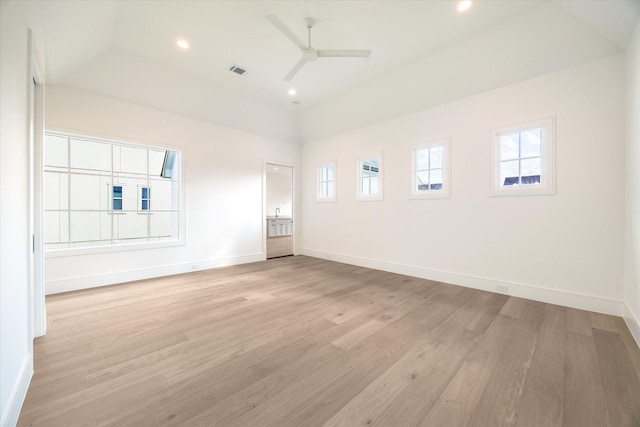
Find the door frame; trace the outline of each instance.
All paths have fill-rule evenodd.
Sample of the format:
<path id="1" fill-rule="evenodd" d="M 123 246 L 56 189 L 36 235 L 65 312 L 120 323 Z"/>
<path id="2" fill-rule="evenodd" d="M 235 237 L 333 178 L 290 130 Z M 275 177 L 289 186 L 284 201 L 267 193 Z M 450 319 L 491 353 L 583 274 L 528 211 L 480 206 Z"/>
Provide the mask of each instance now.
<path id="1" fill-rule="evenodd" d="M 262 195 L 262 246 L 263 260 L 267 260 L 267 250 L 266 246 L 267 236 L 267 227 L 266 223 L 267 213 L 266 191 L 267 187 L 267 169 L 268 165 L 291 168 L 292 172 L 291 180 L 292 180 L 291 200 L 292 204 L 292 213 L 291 215 L 293 227 L 292 236 L 292 247 L 293 255 L 296 255 L 296 251 L 297 247 L 296 242 L 297 229 L 296 220 L 297 215 L 296 200 L 295 194 L 296 194 L 295 166 L 291 163 L 279 161 L 264 160 L 263 164 Z"/>
<path id="2" fill-rule="evenodd" d="M 43 336 L 46 332 L 45 282 L 44 267 L 43 222 L 43 148 L 44 126 L 44 100 L 45 84 L 43 63 L 37 48 L 32 29 L 28 28 L 28 118 L 27 122 L 29 139 L 28 143 L 29 159 L 29 236 L 28 234 L 30 252 L 29 257 L 29 330 L 33 338 Z"/>

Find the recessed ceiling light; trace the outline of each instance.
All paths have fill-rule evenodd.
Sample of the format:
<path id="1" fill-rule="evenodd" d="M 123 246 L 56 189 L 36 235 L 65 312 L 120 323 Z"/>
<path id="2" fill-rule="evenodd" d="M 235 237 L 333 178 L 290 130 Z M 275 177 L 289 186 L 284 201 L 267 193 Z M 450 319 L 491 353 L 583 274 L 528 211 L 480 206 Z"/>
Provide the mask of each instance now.
<path id="1" fill-rule="evenodd" d="M 291 88 L 288 90 L 288 94 L 292 96 L 296 95 L 297 92 L 295 88 Z"/>
<path id="2" fill-rule="evenodd" d="M 457 4 L 457 11 L 459 12 L 463 12 L 469 9 L 472 5 L 472 1 L 470 0 L 459 0 Z"/>
<path id="3" fill-rule="evenodd" d="M 189 48 L 189 44 L 186 40 L 182 39 L 178 39 L 177 42 L 177 46 L 181 48 L 182 49 L 187 49 Z"/>

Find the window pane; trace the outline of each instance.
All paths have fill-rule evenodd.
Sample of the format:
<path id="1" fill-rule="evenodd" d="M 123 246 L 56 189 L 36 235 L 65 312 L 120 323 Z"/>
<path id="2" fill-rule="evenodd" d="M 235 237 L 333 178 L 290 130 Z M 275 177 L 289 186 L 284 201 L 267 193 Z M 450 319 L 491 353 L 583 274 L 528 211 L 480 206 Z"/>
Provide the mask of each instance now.
<path id="1" fill-rule="evenodd" d="M 329 181 L 333 181 L 334 179 L 334 167 L 332 166 L 328 166 L 327 169 L 327 180 Z"/>
<path id="2" fill-rule="evenodd" d="M 428 179 L 429 181 L 429 174 L 428 170 L 423 172 L 418 172 L 416 175 L 416 190 L 419 191 L 425 191 L 429 189 L 428 184 L 429 184 Z"/>
<path id="3" fill-rule="evenodd" d="M 443 182 L 443 173 L 442 169 L 434 169 L 430 171 L 430 184 L 442 184 Z"/>
<path id="4" fill-rule="evenodd" d="M 430 168 L 434 169 L 432 168 L 440 169 L 442 168 L 443 154 L 443 149 L 442 145 L 437 147 L 433 147 L 429 150 L 430 152 Z"/>
<path id="5" fill-rule="evenodd" d="M 521 170 L 522 184 L 535 184 L 540 183 L 541 169 L 541 160 L 540 158 L 521 160 Z"/>
<path id="6" fill-rule="evenodd" d="M 122 199 L 114 199 L 113 202 L 113 210 L 122 210 Z"/>
<path id="7" fill-rule="evenodd" d="M 47 166 L 68 167 L 68 139 L 65 137 L 50 135 L 44 135 L 44 165 Z"/>
<path id="8" fill-rule="evenodd" d="M 333 183 L 328 183 L 327 186 L 327 197 L 332 197 L 334 192 L 334 188 Z"/>
<path id="9" fill-rule="evenodd" d="M 373 158 L 369 160 L 369 164 L 370 164 L 372 170 L 377 170 L 379 166 L 379 162 L 377 158 Z"/>
<path id="10" fill-rule="evenodd" d="M 122 186 L 114 186 L 113 189 L 113 197 L 117 197 L 121 198 L 122 196 Z"/>
<path id="11" fill-rule="evenodd" d="M 428 162 L 429 149 L 417 149 L 415 150 L 416 164 L 416 171 L 427 170 L 429 165 Z"/>
<path id="12" fill-rule="evenodd" d="M 370 194 L 378 194 L 379 192 L 379 180 L 376 173 L 376 176 L 372 176 L 371 179 L 370 190 Z"/>
<path id="13" fill-rule="evenodd" d="M 104 171 L 111 171 L 111 148 L 110 144 L 98 142 L 93 142 L 82 140 L 71 139 L 70 145 L 71 151 L 70 156 L 72 168 L 89 169 Z"/>
<path id="14" fill-rule="evenodd" d="M 145 198 L 149 198 L 149 189 L 146 187 L 142 187 L 142 198 L 147 199 Z"/>
<path id="15" fill-rule="evenodd" d="M 518 146 L 519 142 L 519 133 L 512 133 L 508 134 L 502 134 L 499 136 L 500 154 L 500 161 L 517 159 L 518 157 L 519 150 Z"/>
<path id="16" fill-rule="evenodd" d="M 142 210 L 147 210 L 149 209 L 148 204 L 149 203 L 148 200 L 142 200 Z"/>
<path id="17" fill-rule="evenodd" d="M 326 181 L 327 179 L 327 169 L 326 167 L 322 167 L 320 168 L 321 174 L 321 179 L 322 181 Z"/>
<path id="18" fill-rule="evenodd" d="M 519 160 L 514 161 L 500 162 L 500 186 L 517 185 L 519 182 L 519 173 L 518 166 Z"/>
<path id="19" fill-rule="evenodd" d="M 362 160 L 361 163 L 362 167 L 360 168 L 363 170 L 369 170 L 370 168 L 370 164 L 369 160 Z"/>
<path id="20" fill-rule="evenodd" d="M 533 157 L 537 157 L 541 156 L 541 141 L 542 129 L 540 128 L 525 131 L 521 133 L 521 158 Z"/>
<path id="21" fill-rule="evenodd" d="M 360 194 L 366 195 L 370 194 L 369 179 L 370 178 L 362 178 L 362 193 Z"/>

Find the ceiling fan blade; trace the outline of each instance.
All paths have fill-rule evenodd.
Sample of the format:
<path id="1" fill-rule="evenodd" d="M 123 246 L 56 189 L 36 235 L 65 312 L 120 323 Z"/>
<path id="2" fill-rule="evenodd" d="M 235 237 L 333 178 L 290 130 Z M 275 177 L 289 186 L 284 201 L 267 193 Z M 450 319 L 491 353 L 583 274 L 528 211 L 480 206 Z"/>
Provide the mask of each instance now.
<path id="1" fill-rule="evenodd" d="M 300 70 L 305 64 L 305 63 L 309 61 L 303 56 L 300 60 L 286 76 L 285 75 L 284 81 L 291 81 Z"/>
<path id="2" fill-rule="evenodd" d="M 295 44 L 298 48 L 302 50 L 306 48 L 305 44 L 287 27 L 284 24 L 279 18 L 272 14 L 270 14 L 265 17 L 286 37 Z"/>
<path id="3" fill-rule="evenodd" d="M 317 56 L 320 57 L 370 57 L 371 53 L 371 50 L 347 50 L 349 49 L 341 50 L 328 50 L 317 50 Z"/>

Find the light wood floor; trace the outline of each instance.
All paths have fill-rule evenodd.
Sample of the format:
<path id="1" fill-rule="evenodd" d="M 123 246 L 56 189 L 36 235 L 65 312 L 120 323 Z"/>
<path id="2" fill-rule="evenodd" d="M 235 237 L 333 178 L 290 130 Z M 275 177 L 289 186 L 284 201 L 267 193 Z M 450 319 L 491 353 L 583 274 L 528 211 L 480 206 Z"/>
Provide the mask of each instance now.
<path id="1" fill-rule="evenodd" d="M 57 426 L 145 426 L 168 425 L 203 426 L 481 426 L 640 426 L 640 352 L 621 318 L 608 316 L 305 257 L 288 257 L 269 261 L 53 296 L 47 299 L 48 334 L 35 343 L 35 372 L 18 425 Z"/>

